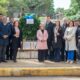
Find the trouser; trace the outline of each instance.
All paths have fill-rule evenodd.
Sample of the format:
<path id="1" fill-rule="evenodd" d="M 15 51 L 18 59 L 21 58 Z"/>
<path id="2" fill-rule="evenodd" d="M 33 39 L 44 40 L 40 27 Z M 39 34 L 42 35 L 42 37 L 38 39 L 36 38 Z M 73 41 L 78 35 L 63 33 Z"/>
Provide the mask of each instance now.
<path id="1" fill-rule="evenodd" d="M 46 52 L 45 56 L 45 60 L 48 60 L 49 58 L 48 50 L 46 51 L 45 49 L 45 54 Z"/>
<path id="2" fill-rule="evenodd" d="M 12 51 L 12 56 L 14 61 L 16 61 L 18 49 L 17 47 L 15 48 L 13 48 Z"/>
<path id="3" fill-rule="evenodd" d="M 65 61 L 67 61 L 68 53 L 68 51 L 65 51 L 65 58 L 64 56 Z"/>
<path id="4" fill-rule="evenodd" d="M 63 41 L 61 51 L 61 60 L 64 61 L 65 59 L 65 41 Z"/>
<path id="5" fill-rule="evenodd" d="M 78 60 L 77 59 L 77 56 L 78 54 L 76 50 L 74 50 L 74 61 Z"/>
<path id="6" fill-rule="evenodd" d="M 74 51 L 68 51 L 67 60 L 74 61 Z"/>
<path id="7" fill-rule="evenodd" d="M 18 38 L 13 38 L 12 45 L 12 56 L 14 61 L 16 61 L 18 49 L 18 40 L 19 42 Z"/>
<path id="8" fill-rule="evenodd" d="M 50 42 L 48 42 L 48 53 L 46 54 L 48 59 L 52 61 L 54 60 L 54 49 L 52 49 L 52 43 Z"/>
<path id="9" fill-rule="evenodd" d="M 58 62 L 61 61 L 61 55 L 60 54 L 61 52 L 59 48 L 56 48 L 54 52 L 54 61 Z"/>
<path id="10" fill-rule="evenodd" d="M 6 51 L 6 46 L 0 46 L 0 61 L 5 61 L 5 57 Z"/>
<path id="11" fill-rule="evenodd" d="M 80 45 L 78 48 L 78 58 L 80 61 Z"/>
<path id="12" fill-rule="evenodd" d="M 46 60 L 46 55 L 48 51 L 49 50 L 38 50 L 38 58 L 39 62 L 44 62 L 45 58 Z"/>
<path id="13" fill-rule="evenodd" d="M 6 59 L 9 60 L 9 59 L 12 60 L 12 49 L 10 45 L 8 45 L 6 51 Z"/>
<path id="14" fill-rule="evenodd" d="M 49 60 L 54 61 L 54 48 L 53 50 L 49 50 Z"/>

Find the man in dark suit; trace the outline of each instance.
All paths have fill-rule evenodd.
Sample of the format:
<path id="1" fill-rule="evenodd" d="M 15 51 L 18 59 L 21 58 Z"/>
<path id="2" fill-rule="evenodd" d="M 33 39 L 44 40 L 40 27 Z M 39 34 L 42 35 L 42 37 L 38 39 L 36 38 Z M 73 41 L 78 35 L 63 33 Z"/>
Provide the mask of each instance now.
<path id="1" fill-rule="evenodd" d="M 65 59 L 65 41 L 63 37 L 62 41 L 62 45 L 61 54 L 61 61 L 64 61 Z M 65 18 L 63 24 L 61 28 L 62 28 L 63 36 L 64 38 L 64 34 L 67 27 L 67 20 Z M 67 55 L 66 54 L 66 56 L 67 56 Z"/>
<path id="2" fill-rule="evenodd" d="M 77 20 L 74 21 L 74 25 L 76 32 L 76 33 L 77 35 L 78 33 L 79 30 L 77 29 L 80 29 L 79 25 L 79 21 Z M 78 51 L 75 50 L 74 53 L 75 53 L 74 56 L 74 61 L 76 64 L 78 57 Z M 78 35 L 75 36 L 77 37 L 75 38 L 78 38 Z M 76 44 L 77 42 L 77 41 L 76 39 Z M 80 32 L 79 31 L 79 33 L 80 35 Z"/>
<path id="3" fill-rule="evenodd" d="M 77 55 L 74 56 L 74 60 L 77 61 L 77 59 L 80 60 L 80 20 L 76 22 L 78 23 L 78 25 L 76 33 L 76 44 L 78 51 Z M 75 54 L 76 54 L 76 53 L 75 52 Z"/>
<path id="4" fill-rule="evenodd" d="M 14 18 L 11 17 L 9 23 L 8 21 L 8 25 L 11 31 L 11 35 L 9 37 L 9 43 L 6 50 L 6 60 L 12 60 L 12 47 L 11 49 L 12 42 L 12 38 L 13 26 Z"/>
<path id="5" fill-rule="evenodd" d="M 1 22 L 0 20 L 0 64 L 2 62 L 6 62 L 5 57 L 6 52 L 6 48 L 9 42 L 9 39 L 8 39 L 10 35 L 10 31 L 11 32 L 8 26 L 7 21 L 7 17 L 3 17 L 1 14 L 2 18 L 1 16 L 2 20 Z"/>
<path id="6" fill-rule="evenodd" d="M 51 17 L 49 16 L 47 16 L 46 27 L 47 32 L 48 30 L 48 38 L 47 42 L 48 46 L 48 54 L 46 55 L 46 59 L 48 59 L 52 61 L 54 60 L 54 50 L 53 52 L 52 47 L 53 36 L 54 34 L 53 33 L 54 29 L 53 31 L 54 27 L 54 23 L 51 22 Z"/>

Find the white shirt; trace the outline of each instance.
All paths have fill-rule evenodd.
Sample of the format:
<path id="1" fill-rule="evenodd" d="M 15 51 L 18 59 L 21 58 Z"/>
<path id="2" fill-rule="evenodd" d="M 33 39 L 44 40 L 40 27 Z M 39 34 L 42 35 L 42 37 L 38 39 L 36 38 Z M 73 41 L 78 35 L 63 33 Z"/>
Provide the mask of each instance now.
<path id="1" fill-rule="evenodd" d="M 15 30 L 16 34 L 14 36 L 18 38 L 20 34 L 20 31 L 18 27 L 15 27 Z"/>

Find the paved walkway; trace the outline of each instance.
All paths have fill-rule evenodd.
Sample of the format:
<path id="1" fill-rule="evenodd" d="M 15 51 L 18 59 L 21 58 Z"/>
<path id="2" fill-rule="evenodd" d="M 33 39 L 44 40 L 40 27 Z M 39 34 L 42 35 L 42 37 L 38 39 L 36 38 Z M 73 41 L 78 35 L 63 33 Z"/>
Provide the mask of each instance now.
<path id="1" fill-rule="evenodd" d="M 54 68 L 59 67 L 80 67 L 80 63 L 79 61 L 76 65 L 75 63 L 73 64 L 68 64 L 64 62 L 56 62 L 46 61 L 43 63 L 39 63 L 38 60 L 34 59 L 21 59 L 23 60 L 20 59 L 16 61 L 19 61 L 16 63 L 12 62 L 14 61 L 9 61 L 6 63 L 0 63 L 0 68 L 7 68 L 5 67 L 13 68 L 17 68 L 18 67 L 23 68 L 28 67 L 26 68 L 32 67 L 30 68 L 37 67 L 39 68 L 40 67 L 47 67 L 45 68 L 52 67 L 52 68 L 56 67 Z"/>
<path id="2" fill-rule="evenodd" d="M 22 76 L 22 77 L 25 76 L 79 76 L 80 78 L 80 62 L 79 62 L 76 64 L 68 64 L 64 62 L 55 62 L 47 61 L 43 63 L 39 63 L 38 60 L 34 59 L 21 59 L 23 60 L 19 59 L 17 63 L 12 62 L 14 61 L 9 61 L 6 63 L 0 63 L 0 76 L 10 76 L 8 77 L 14 76 L 12 77 L 17 76 L 17 77 Z"/>
<path id="3" fill-rule="evenodd" d="M 0 76 L 0 80 L 80 80 L 80 78 L 78 77 L 3 77 L 5 78 L 1 77 Z"/>

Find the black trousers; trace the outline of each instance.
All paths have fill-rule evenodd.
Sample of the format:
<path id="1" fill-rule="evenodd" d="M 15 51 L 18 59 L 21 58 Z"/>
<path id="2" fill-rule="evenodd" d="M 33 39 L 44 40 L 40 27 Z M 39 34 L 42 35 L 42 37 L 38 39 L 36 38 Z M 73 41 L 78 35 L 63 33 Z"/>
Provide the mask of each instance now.
<path id="1" fill-rule="evenodd" d="M 48 52 L 48 50 L 38 50 L 38 58 L 39 62 L 44 62 L 45 58 L 46 60 L 46 55 Z"/>
<path id="2" fill-rule="evenodd" d="M 12 45 L 12 57 L 14 58 L 11 58 L 15 61 L 16 61 L 18 49 L 19 42 L 18 38 L 13 38 Z"/>
<path id="3" fill-rule="evenodd" d="M 6 59 L 8 60 L 12 60 L 12 55 L 13 57 L 12 53 L 12 49 L 11 44 L 7 46 L 6 53 Z"/>
<path id="4" fill-rule="evenodd" d="M 18 50 L 18 48 L 16 48 L 12 49 L 13 53 L 12 51 L 13 55 L 13 60 L 16 61 L 17 54 Z"/>
<path id="5" fill-rule="evenodd" d="M 66 54 L 65 47 L 65 41 L 62 42 L 61 54 L 61 61 L 64 61 L 65 59 L 65 52 Z"/>
<path id="6" fill-rule="evenodd" d="M 6 46 L 0 46 L 0 61 L 5 61 L 5 57 L 6 51 Z"/>
<path id="7" fill-rule="evenodd" d="M 74 50 L 74 60 L 75 62 L 78 58 L 78 54 L 76 50 Z"/>
<path id="8" fill-rule="evenodd" d="M 59 48 L 55 48 L 54 51 L 55 49 L 54 54 L 54 61 L 56 62 L 60 62 L 61 60 L 61 56 L 60 52 L 61 54 L 61 49 Z"/>
<path id="9" fill-rule="evenodd" d="M 52 43 L 51 42 L 47 42 L 48 46 L 48 53 L 46 55 L 48 60 L 53 61 L 54 59 L 54 49 L 52 49 Z"/>
<path id="10" fill-rule="evenodd" d="M 53 50 L 49 49 L 48 52 L 49 56 L 49 60 L 52 61 L 54 61 L 54 48 Z"/>

